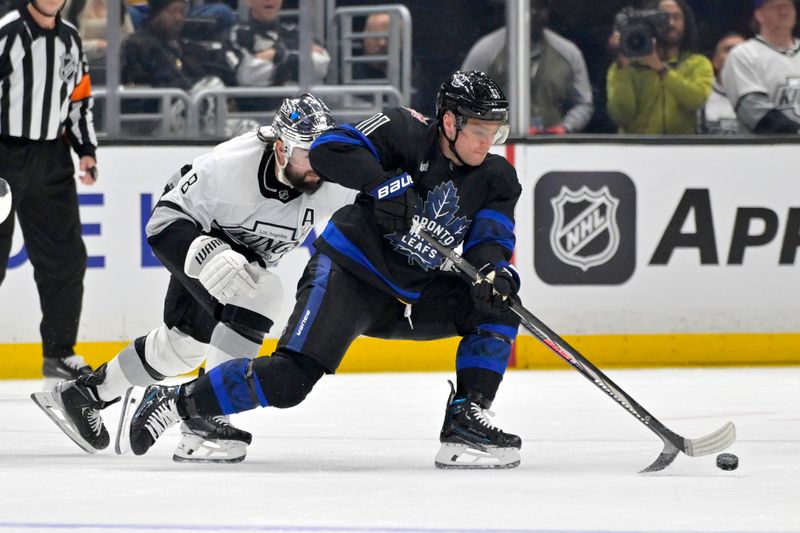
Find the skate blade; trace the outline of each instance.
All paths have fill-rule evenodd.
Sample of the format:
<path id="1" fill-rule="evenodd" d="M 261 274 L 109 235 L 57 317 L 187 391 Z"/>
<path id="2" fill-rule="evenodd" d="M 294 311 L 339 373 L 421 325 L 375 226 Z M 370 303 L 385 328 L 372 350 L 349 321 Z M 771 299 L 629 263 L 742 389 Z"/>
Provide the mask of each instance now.
<path id="1" fill-rule="evenodd" d="M 463 444 L 443 443 L 435 459 L 435 467 L 441 469 L 508 469 L 517 467 L 520 463 L 519 449 L 511 448 L 489 448 L 483 450 Z"/>
<path id="2" fill-rule="evenodd" d="M 31 394 L 31 398 L 34 402 L 57 426 L 66 435 L 82 449 L 88 453 L 93 454 L 100 450 L 93 447 L 89 442 L 84 439 L 66 416 L 62 408 L 55 399 L 51 392 L 39 392 Z"/>
<path id="3" fill-rule="evenodd" d="M 131 387 L 127 390 L 123 400 L 115 442 L 115 453 L 118 455 L 123 455 L 130 452 L 130 422 L 141 400 L 141 390 L 136 390 L 136 387 Z"/>
<path id="4" fill-rule="evenodd" d="M 181 441 L 175 451 L 172 460 L 176 462 L 199 463 L 237 463 L 245 460 L 247 444 L 236 440 L 208 440 L 198 435 L 183 433 Z"/>

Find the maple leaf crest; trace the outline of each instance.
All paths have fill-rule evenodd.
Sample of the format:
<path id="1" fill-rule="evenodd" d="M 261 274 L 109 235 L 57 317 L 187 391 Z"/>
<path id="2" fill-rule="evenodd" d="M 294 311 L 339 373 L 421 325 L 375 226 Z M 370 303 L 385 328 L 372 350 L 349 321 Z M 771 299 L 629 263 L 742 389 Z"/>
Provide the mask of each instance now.
<path id="1" fill-rule="evenodd" d="M 459 198 L 457 189 L 451 180 L 436 186 L 433 190 L 428 192 L 424 203 L 415 216 L 415 220 L 420 222 L 425 231 L 445 246 L 454 247 L 461 243 L 469 226 L 470 222 L 465 216 L 456 217 L 459 205 Z M 385 236 L 393 245 L 396 251 L 407 256 L 409 264 L 416 263 L 426 270 L 440 267 L 444 260 L 433 248 L 418 236 L 410 232 L 389 234 Z"/>

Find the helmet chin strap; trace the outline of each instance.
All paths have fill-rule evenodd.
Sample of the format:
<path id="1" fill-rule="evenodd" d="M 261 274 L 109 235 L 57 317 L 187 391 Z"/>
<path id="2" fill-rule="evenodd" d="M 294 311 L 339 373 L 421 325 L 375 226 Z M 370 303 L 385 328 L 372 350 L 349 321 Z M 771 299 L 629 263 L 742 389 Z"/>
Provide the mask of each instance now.
<path id="1" fill-rule="evenodd" d="M 285 175 L 285 169 L 288 164 L 288 158 L 286 158 L 283 164 L 280 163 L 279 158 L 275 154 L 275 174 L 278 181 L 282 184 L 288 187 L 292 187 Z"/>
<path id="2" fill-rule="evenodd" d="M 461 157 L 458 152 L 455 145 L 459 135 L 460 129 L 456 127 L 456 134 L 454 139 L 450 139 L 447 135 L 442 124 L 440 126 L 440 130 L 448 141 L 448 145 L 450 150 L 455 156 L 460 163 L 465 166 L 471 166 L 466 163 Z"/>
<path id="3" fill-rule="evenodd" d="M 281 141 L 281 148 L 279 151 L 276 146 L 273 149 L 273 156 L 275 159 L 275 175 L 278 181 L 285 186 L 293 188 L 293 187 L 285 175 L 285 169 L 288 165 L 290 157 L 291 147 L 284 140 L 277 139 Z M 280 151 L 285 161 L 281 164 L 279 156 Z"/>

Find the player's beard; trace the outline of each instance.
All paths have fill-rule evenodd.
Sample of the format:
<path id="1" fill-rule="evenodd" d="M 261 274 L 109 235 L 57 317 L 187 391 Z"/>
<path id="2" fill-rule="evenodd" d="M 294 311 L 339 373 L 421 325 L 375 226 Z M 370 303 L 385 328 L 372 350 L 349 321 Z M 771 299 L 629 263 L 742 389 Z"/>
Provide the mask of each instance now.
<path id="1" fill-rule="evenodd" d="M 314 181 L 307 181 L 307 176 L 317 176 L 310 171 L 302 173 L 298 172 L 290 163 L 284 170 L 284 175 L 286 179 L 293 188 L 305 194 L 313 194 L 321 187 L 322 181 L 318 178 Z"/>

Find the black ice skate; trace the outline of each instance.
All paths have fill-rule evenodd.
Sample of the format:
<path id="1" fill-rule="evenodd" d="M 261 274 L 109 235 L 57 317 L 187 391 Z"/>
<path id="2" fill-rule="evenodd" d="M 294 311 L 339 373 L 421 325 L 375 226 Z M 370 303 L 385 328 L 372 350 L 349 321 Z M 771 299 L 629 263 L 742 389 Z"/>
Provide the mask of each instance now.
<path id="1" fill-rule="evenodd" d="M 466 469 L 513 468 L 520 464 L 520 456 L 521 440 L 519 436 L 503 432 L 491 424 L 487 417 L 494 414 L 488 410 L 490 403 L 479 394 L 470 394 L 464 398 L 455 398 L 455 390 L 451 381 L 451 392 L 447 405 L 444 423 L 440 435 L 441 448 L 435 459 L 436 468 Z"/>
<path id="2" fill-rule="evenodd" d="M 183 420 L 178 412 L 176 403 L 180 386 L 167 387 L 156 385 L 151 385 L 145 389 L 141 402 L 132 416 L 128 433 L 128 446 L 135 455 L 144 455 L 161 435 L 170 427 Z"/>
<path id="3" fill-rule="evenodd" d="M 60 358 L 45 358 L 43 361 L 43 367 L 42 372 L 44 379 L 44 391 L 51 391 L 57 383 L 66 380 L 73 380 L 78 378 L 83 375 L 91 374 L 92 370 L 80 355 L 71 355 Z"/>
<path id="4" fill-rule="evenodd" d="M 105 364 L 96 372 L 83 375 L 74 380 L 63 381 L 55 385 L 51 392 L 32 393 L 31 398 L 51 419 L 64 433 L 84 450 L 89 453 L 94 453 L 105 448 L 109 445 L 110 439 L 108 432 L 104 425 L 99 411 L 118 401 L 105 402 L 100 399 L 97 392 L 97 386 L 105 381 Z"/>
<path id="5" fill-rule="evenodd" d="M 243 461 L 246 455 L 246 449 L 252 440 L 252 435 L 231 425 L 228 416 L 221 415 L 207 418 L 193 418 L 183 421 L 181 426 L 182 440 L 174 452 L 173 460 L 177 462 L 196 462 L 235 463 Z"/>

